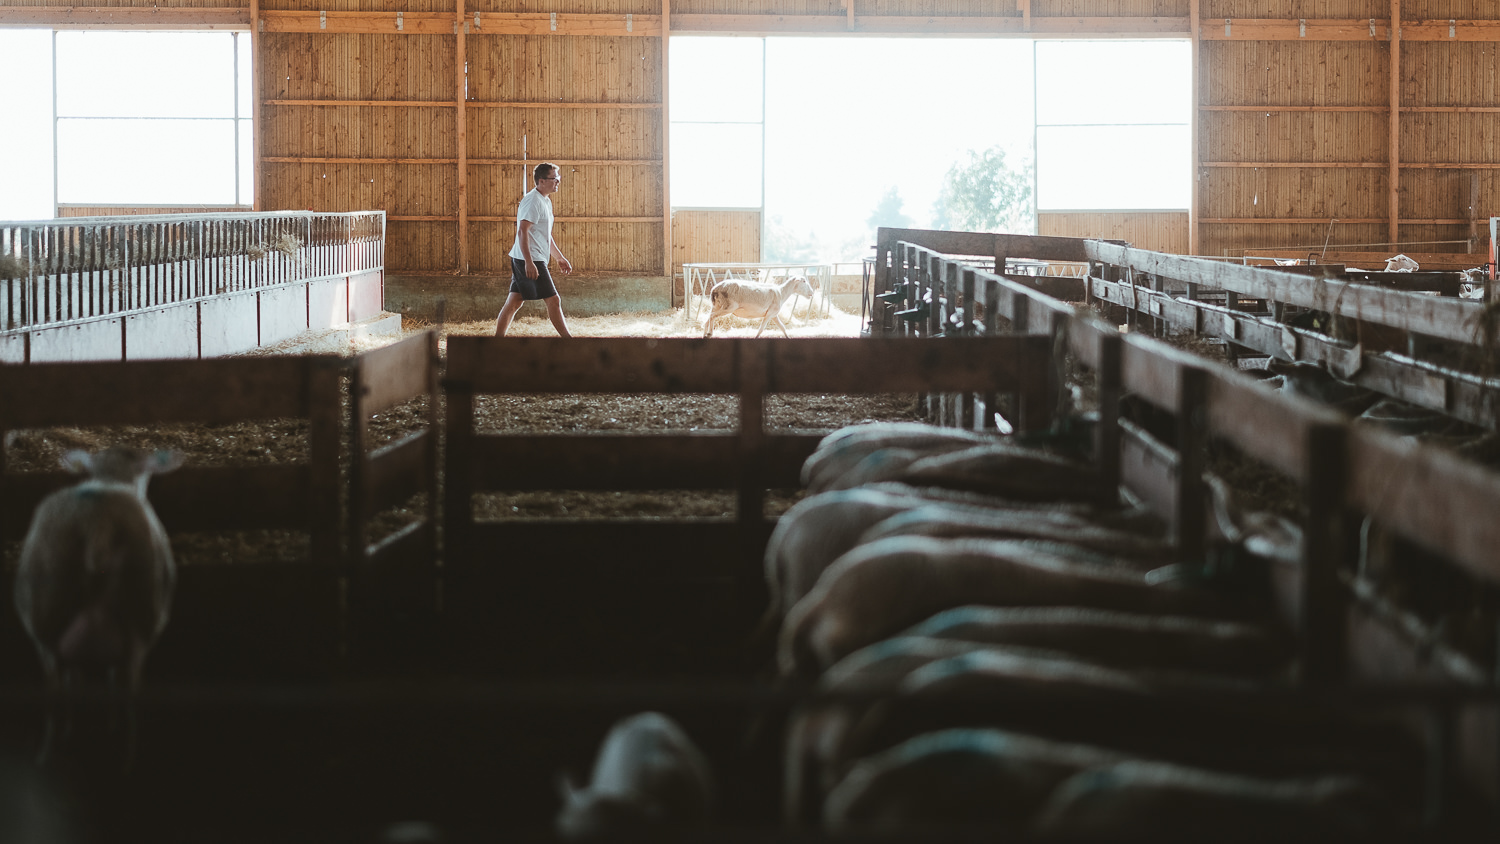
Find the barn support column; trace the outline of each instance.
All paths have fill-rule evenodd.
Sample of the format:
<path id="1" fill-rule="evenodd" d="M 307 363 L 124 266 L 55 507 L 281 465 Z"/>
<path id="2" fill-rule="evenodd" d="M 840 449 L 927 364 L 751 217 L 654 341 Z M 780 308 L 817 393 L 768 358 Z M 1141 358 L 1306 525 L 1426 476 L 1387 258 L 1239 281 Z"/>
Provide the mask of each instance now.
<path id="1" fill-rule="evenodd" d="M 260 0 L 250 0 L 250 28 L 252 91 L 252 165 L 254 169 L 252 184 L 252 207 L 254 211 L 264 210 L 262 205 L 264 170 L 262 155 L 263 123 L 262 119 L 261 72 L 261 31 L 264 24 L 260 17 Z"/>
<path id="2" fill-rule="evenodd" d="M 673 241 L 669 179 L 670 157 L 670 123 L 669 104 L 667 94 L 669 38 L 671 22 L 671 0 L 662 0 L 661 23 L 660 113 L 660 157 L 661 165 L 663 245 L 663 274 L 671 281 L 673 274 Z M 684 277 L 684 298 L 687 294 L 686 281 Z"/>
<path id="3" fill-rule="evenodd" d="M 1400 72 L 1401 34 L 1401 0 L 1391 0 L 1390 13 L 1390 48 L 1389 101 L 1390 105 L 1389 126 L 1388 211 L 1388 239 L 1393 250 L 1399 242 L 1399 211 L 1400 150 L 1399 143 L 1401 76 Z"/>
<path id="4" fill-rule="evenodd" d="M 1188 216 L 1188 243 L 1190 255 L 1201 255 L 1198 227 L 1201 169 L 1201 153 L 1199 145 L 1200 99 L 1200 50 L 1201 0 L 1190 0 L 1189 12 L 1191 40 L 1191 89 L 1190 139 L 1192 175 L 1190 200 Z"/>
<path id="5" fill-rule="evenodd" d="M 455 135 L 457 170 L 457 272 L 466 276 L 469 271 L 468 237 L 469 233 L 467 191 L 466 100 L 467 96 L 466 35 L 469 23 L 465 20 L 465 9 L 464 0 L 456 0 L 454 33 L 456 41 L 455 50 L 455 100 L 456 104 Z"/>

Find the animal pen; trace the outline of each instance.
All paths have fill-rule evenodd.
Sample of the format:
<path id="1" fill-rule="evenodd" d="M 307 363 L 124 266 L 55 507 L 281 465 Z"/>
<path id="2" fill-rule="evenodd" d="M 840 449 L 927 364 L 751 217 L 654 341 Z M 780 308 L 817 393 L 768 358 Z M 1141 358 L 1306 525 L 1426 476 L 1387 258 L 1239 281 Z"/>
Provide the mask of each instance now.
<path id="1" fill-rule="evenodd" d="M 507 339 L 450 337 L 445 360 L 431 332 L 349 359 L 315 356 L 0 366 L 0 411 L 0 538 L 15 543 L 40 497 L 67 482 L 58 472 L 14 471 L 13 435 L 56 426 L 201 424 L 221 426 L 284 418 L 306 449 L 293 464 L 192 465 L 152 482 L 151 500 L 173 536 L 270 528 L 295 535 L 272 561 L 183 565 L 172 620 L 146 671 L 144 753 L 136 776 L 110 807 L 112 821 L 162 841 L 190 840 L 255 806 L 247 836 L 358 828 L 402 817 L 435 818 L 455 830 L 508 829 L 538 837 L 547 824 L 555 766 L 584 764 L 594 738 L 618 714 L 647 707 L 674 713 L 701 742 L 724 776 L 723 833 L 778 841 L 782 774 L 776 730 L 793 708 L 818 698 L 810 688 L 772 688 L 754 679 L 767 654 L 746 644 L 766 603 L 761 557 L 777 517 L 767 497 L 799 485 L 799 469 L 825 432 L 768 426 L 768 407 L 781 394 L 923 393 L 933 422 L 981 428 L 1002 408 L 1020 437 L 1049 435 L 1066 416 L 1064 360 L 1090 374 L 1099 410 L 1089 449 L 1102 496 L 1123 488 L 1165 518 L 1180 561 L 1202 560 L 1212 549 L 1204 457 L 1211 441 L 1227 442 L 1290 479 L 1300 491 L 1304 530 L 1296 559 L 1272 564 L 1265 588 L 1299 648 L 1296 685 L 1255 698 L 1271 709 L 1328 700 L 1353 712 L 1413 711 L 1421 746 L 1399 801 L 1435 830 L 1489 829 L 1484 808 L 1500 800 L 1493 669 L 1431 638 L 1359 580 L 1354 513 L 1366 513 L 1493 589 L 1500 485 L 1492 472 L 1360 426 L 1308 401 L 1274 395 L 1237 373 L 1097 319 L 1082 299 L 1141 302 L 1138 320 L 1171 318 L 1175 305 L 1129 277 L 1190 278 L 1205 299 L 1210 279 L 1248 298 L 1268 284 L 1290 304 L 1327 305 L 1286 274 L 1149 253 L 1099 241 L 883 230 L 877 288 L 929 302 L 928 322 L 890 319 L 912 335 L 840 339 Z M 737 409 L 731 430 L 546 433 L 480 429 L 476 408 L 487 401 L 555 394 L 728 395 Z M 629 518 L 493 518 L 482 499 L 497 492 L 730 490 L 734 504 L 726 518 L 686 519 L 650 510 Z M 961 262 L 972 255 L 1090 263 L 1089 279 L 994 275 Z M 26 747 L 40 724 L 40 699 L 19 669 L 5 693 L 7 746 Z M 0 641 L 7 665 L 33 665 L 28 643 L 13 623 Z M 1248 341 L 1256 331 L 1231 307 L 1207 323 Z M 1425 301 L 1406 328 L 1436 332 L 1444 301 Z M 377 420 L 405 414 L 408 427 L 372 436 Z M 743 743 L 753 722 L 762 740 Z"/>
<path id="2" fill-rule="evenodd" d="M 216 357 L 271 345 L 304 332 L 370 320 L 382 313 L 386 218 L 379 211 L 339 213 L 286 212 L 84 217 L 0 224 L 0 363 L 19 363 L 88 360 Z"/>

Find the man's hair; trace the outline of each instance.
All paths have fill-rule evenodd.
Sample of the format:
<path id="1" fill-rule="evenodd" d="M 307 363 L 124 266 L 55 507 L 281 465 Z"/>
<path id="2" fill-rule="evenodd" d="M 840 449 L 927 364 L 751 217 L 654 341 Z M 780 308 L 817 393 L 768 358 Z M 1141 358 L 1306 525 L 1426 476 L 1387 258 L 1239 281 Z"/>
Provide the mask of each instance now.
<path id="1" fill-rule="evenodd" d="M 558 170 L 557 165 L 550 163 L 540 163 L 534 169 L 533 176 L 534 182 L 554 177 Z"/>

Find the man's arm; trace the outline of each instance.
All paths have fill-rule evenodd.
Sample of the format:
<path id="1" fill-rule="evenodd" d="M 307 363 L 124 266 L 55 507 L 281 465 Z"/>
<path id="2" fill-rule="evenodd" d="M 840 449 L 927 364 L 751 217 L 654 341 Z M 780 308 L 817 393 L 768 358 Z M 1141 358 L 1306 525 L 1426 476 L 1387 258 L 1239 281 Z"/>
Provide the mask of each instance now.
<path id="1" fill-rule="evenodd" d="M 519 223 L 519 241 L 523 255 L 523 260 L 526 276 L 530 279 L 538 278 L 538 270 L 530 257 L 531 253 L 529 242 L 533 225 L 531 221 L 522 219 Z"/>
<path id="2" fill-rule="evenodd" d="M 558 259 L 559 266 L 565 274 L 570 273 L 572 268 L 571 264 L 563 254 L 553 238 L 549 235 L 550 246 L 551 254 Z"/>

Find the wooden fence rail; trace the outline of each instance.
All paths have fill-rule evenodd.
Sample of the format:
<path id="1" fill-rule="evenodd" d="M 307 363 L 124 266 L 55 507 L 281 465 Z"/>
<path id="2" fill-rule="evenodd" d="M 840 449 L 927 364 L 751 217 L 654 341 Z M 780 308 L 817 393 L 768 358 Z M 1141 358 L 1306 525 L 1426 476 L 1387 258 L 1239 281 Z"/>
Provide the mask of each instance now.
<path id="1" fill-rule="evenodd" d="M 923 303 L 947 325 L 973 327 L 967 316 L 970 302 L 986 309 L 986 324 L 973 330 L 992 331 L 991 303 L 1028 301 L 1016 324 L 1038 329 L 1036 312 L 1050 315 L 1052 335 L 1075 361 L 1094 372 L 1101 399 L 1096 445 L 1102 475 L 1118 474 L 1123 485 L 1168 519 L 1183 557 L 1201 558 L 1210 512 L 1203 485 L 1204 457 L 1210 439 L 1223 440 L 1299 484 L 1304 514 L 1300 562 L 1292 568 L 1273 567 L 1273 585 L 1283 617 L 1301 634 L 1303 680 L 1317 685 L 1353 680 L 1427 681 L 1494 686 L 1497 672 L 1434 642 L 1429 634 L 1401 634 L 1391 626 L 1388 612 L 1371 601 L 1369 586 L 1347 575 L 1358 570 L 1358 549 L 1351 537 L 1360 517 L 1367 516 L 1416 544 L 1437 552 L 1482 584 L 1500 584 L 1500 524 L 1482 514 L 1500 509 L 1500 475 L 1434 448 L 1412 445 L 1386 432 L 1349 424 L 1345 417 L 1313 402 L 1273 392 L 1251 378 L 1142 335 L 1120 335 L 1116 328 L 1028 287 L 1024 281 L 966 267 L 961 257 L 940 254 L 926 242 L 964 246 L 959 255 L 982 253 L 982 239 L 907 231 L 886 253 L 886 286 L 910 285 L 904 304 Z M 1247 294 L 1303 303 L 1305 307 L 1333 306 L 1326 293 L 1308 293 L 1270 271 L 1239 267 L 1220 272 L 1212 262 L 1141 253 L 1097 241 L 1078 245 L 1092 261 L 1091 285 L 1145 267 Z M 1500 799 L 1496 712 L 1460 716 L 1450 748 L 1467 778 L 1492 798 Z M 1429 329 L 1458 302 L 1390 291 L 1354 290 L 1352 294 L 1389 325 Z M 1166 443 L 1120 417 L 1119 394 L 1132 393 L 1176 419 L 1177 442 Z M 1002 248 L 1008 256 L 1035 257 L 1059 253 L 1051 238 L 1028 251 L 1024 239 L 1007 239 Z M 923 333 L 882 318 L 878 312 L 871 329 Z M 1424 311 L 1414 318 L 1400 312 L 1406 296 Z"/>

